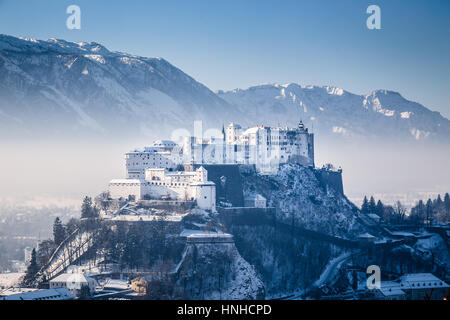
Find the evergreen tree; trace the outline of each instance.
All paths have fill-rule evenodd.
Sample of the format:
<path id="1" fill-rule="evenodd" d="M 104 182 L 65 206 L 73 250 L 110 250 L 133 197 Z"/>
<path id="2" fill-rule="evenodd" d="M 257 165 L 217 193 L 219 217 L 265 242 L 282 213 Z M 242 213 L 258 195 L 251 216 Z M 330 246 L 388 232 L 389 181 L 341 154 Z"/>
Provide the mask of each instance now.
<path id="1" fill-rule="evenodd" d="M 378 200 L 377 205 L 376 203 L 376 208 L 375 212 L 378 216 L 383 217 L 384 210 L 384 206 L 382 202 L 380 201 L 382 200 Z"/>
<path id="2" fill-rule="evenodd" d="M 30 264 L 28 265 L 26 273 L 23 280 L 23 285 L 26 286 L 30 286 L 35 278 L 36 275 L 39 270 L 39 268 L 37 263 L 36 250 L 33 248 L 31 256 Z"/>
<path id="3" fill-rule="evenodd" d="M 65 228 L 62 223 L 58 216 L 57 218 L 56 216 L 53 227 L 53 232 L 54 242 L 56 246 L 58 246 L 63 242 L 66 237 L 66 232 Z"/>
<path id="4" fill-rule="evenodd" d="M 74 218 L 71 218 L 68 222 L 65 227 L 67 236 L 72 234 L 79 226 L 79 220 Z"/>
<path id="5" fill-rule="evenodd" d="M 425 206 L 422 200 L 419 200 L 418 207 L 417 205 L 419 216 L 423 218 L 425 215 Z"/>
<path id="6" fill-rule="evenodd" d="M 83 200 L 82 206 L 81 209 L 81 218 L 91 218 L 93 215 L 93 211 L 92 200 L 90 197 L 86 196 Z"/>
<path id="7" fill-rule="evenodd" d="M 425 211 L 426 209 L 426 222 L 429 226 L 432 218 L 433 208 L 433 207 L 431 199 L 428 199 L 427 201 Z"/>
<path id="8" fill-rule="evenodd" d="M 450 213 L 450 198 L 449 193 L 446 193 L 444 197 L 444 204 L 445 210 L 448 216 Z"/>
<path id="9" fill-rule="evenodd" d="M 371 196 L 368 207 L 368 211 L 370 211 L 367 213 L 375 213 L 376 211 L 376 204 L 375 200 L 373 196 Z"/>
<path id="10" fill-rule="evenodd" d="M 131 267 L 138 267 L 142 265 L 143 240 L 143 235 L 140 231 L 139 225 L 133 224 L 129 229 L 126 237 L 124 250 L 123 251 L 123 257 L 126 264 Z"/>
<path id="11" fill-rule="evenodd" d="M 436 202 L 436 208 L 438 211 L 441 207 L 443 203 L 442 199 L 441 198 L 440 193 L 437 197 Z"/>
<path id="12" fill-rule="evenodd" d="M 414 207 L 411 209 L 411 213 L 409 219 L 414 223 L 420 225 L 424 223 L 426 213 L 425 210 L 425 206 L 422 200 L 419 200 L 418 204 Z"/>
<path id="13" fill-rule="evenodd" d="M 369 204 L 367 198 L 367 196 L 365 196 L 363 202 L 362 206 L 361 207 L 361 213 L 366 214 L 368 213 L 369 209 Z"/>

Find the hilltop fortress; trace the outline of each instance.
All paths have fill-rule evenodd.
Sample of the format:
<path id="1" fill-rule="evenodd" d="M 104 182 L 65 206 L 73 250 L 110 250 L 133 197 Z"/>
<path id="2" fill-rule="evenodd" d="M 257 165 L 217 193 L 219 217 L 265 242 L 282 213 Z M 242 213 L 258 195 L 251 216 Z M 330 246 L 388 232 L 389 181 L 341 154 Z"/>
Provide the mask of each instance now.
<path id="1" fill-rule="evenodd" d="M 294 163 L 314 168 L 314 135 L 300 122 L 296 128 L 280 127 L 271 127 L 259 125 L 246 129 L 237 124 L 232 123 L 223 129 L 220 137 L 201 138 L 190 136 L 183 138 L 181 145 L 169 140 L 159 140 L 141 150 L 134 150 L 125 154 L 126 179 L 112 179 L 109 184 L 109 190 L 111 198 L 132 198 L 136 200 L 167 200 L 194 201 L 199 208 L 207 210 L 215 211 L 217 201 L 224 195 L 216 194 L 216 188 L 224 186 L 227 176 L 218 174 L 226 167 L 243 165 L 252 168 L 260 174 L 275 174 L 282 164 Z M 318 179 L 325 184 L 332 184 L 339 192 L 343 192 L 342 185 L 341 170 L 337 171 L 328 168 L 323 168 L 316 171 Z M 213 170 L 214 181 L 208 176 L 208 170 Z M 243 200 L 239 200 L 235 205 L 243 205 Z M 264 200 L 258 197 L 260 206 Z"/>

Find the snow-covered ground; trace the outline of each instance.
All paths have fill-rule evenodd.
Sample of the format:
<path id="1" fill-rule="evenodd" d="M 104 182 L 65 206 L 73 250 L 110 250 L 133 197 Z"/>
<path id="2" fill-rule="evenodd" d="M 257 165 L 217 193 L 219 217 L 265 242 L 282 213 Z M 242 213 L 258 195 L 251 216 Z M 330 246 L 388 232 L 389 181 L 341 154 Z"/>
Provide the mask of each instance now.
<path id="1" fill-rule="evenodd" d="M 0 276 L 0 288 L 6 288 L 18 285 L 20 283 L 21 279 L 25 274 L 26 273 L 1 273 Z"/>
<path id="2" fill-rule="evenodd" d="M 167 215 L 163 217 L 162 216 L 154 215 L 119 215 L 109 218 L 105 218 L 105 219 L 113 221 L 126 221 L 130 222 L 147 221 L 156 221 L 161 220 L 173 222 L 179 222 L 183 219 L 184 215 L 178 214 L 174 215 Z"/>

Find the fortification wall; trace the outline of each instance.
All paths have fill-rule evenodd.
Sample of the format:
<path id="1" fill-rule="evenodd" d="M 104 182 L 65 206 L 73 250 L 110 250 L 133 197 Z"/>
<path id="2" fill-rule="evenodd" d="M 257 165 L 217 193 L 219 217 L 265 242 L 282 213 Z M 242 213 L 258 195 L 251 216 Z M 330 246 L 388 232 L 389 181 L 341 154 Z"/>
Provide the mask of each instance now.
<path id="1" fill-rule="evenodd" d="M 342 175 L 342 171 L 340 170 L 336 171 L 332 170 L 328 170 L 323 168 L 319 169 L 314 170 L 316 176 L 320 183 L 323 187 L 327 187 L 327 186 L 332 188 L 341 194 L 344 194 L 343 185 Z"/>

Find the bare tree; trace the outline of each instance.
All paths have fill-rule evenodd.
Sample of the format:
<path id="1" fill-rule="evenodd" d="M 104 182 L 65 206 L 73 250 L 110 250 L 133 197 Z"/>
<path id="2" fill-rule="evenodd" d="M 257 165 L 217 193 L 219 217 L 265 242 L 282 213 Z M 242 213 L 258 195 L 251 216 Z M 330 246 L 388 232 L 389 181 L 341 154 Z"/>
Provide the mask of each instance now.
<path id="1" fill-rule="evenodd" d="M 403 222 L 405 218 L 406 214 L 406 208 L 402 205 L 400 201 L 397 201 L 394 206 L 394 212 L 395 220 L 399 223 Z"/>

